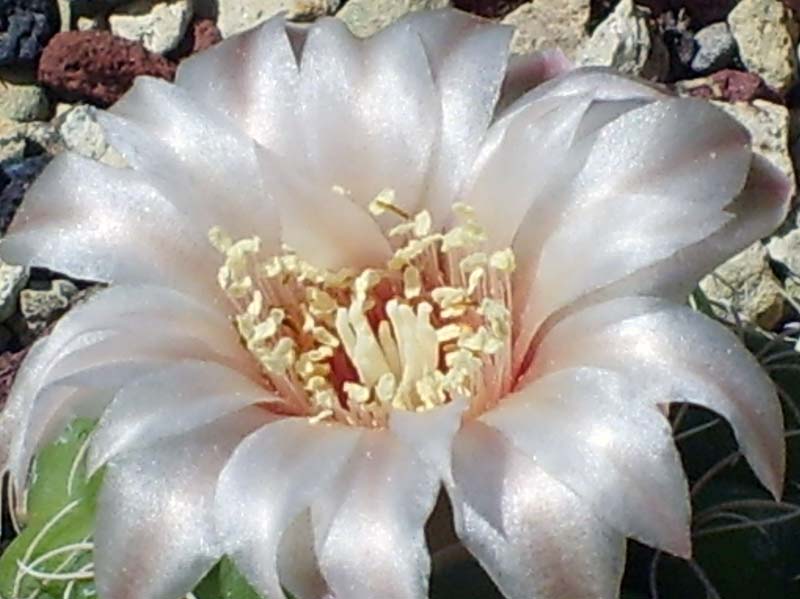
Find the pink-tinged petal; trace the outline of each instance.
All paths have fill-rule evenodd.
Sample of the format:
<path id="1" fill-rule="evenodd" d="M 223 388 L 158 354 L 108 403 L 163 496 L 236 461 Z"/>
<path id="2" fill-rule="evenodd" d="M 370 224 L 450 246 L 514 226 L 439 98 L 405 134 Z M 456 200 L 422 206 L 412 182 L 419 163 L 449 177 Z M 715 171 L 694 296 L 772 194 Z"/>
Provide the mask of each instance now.
<path id="1" fill-rule="evenodd" d="M 216 359 L 237 368 L 240 372 L 256 376 L 252 360 L 239 343 L 236 334 L 224 315 L 190 297 L 169 289 L 144 286 L 117 286 L 100 292 L 62 317 L 49 336 L 37 341 L 19 370 L 0 422 L 0 436 L 3 440 L 2 464 L 12 470 L 18 483 L 24 482 L 30 458 L 38 448 L 58 434 L 65 424 L 77 416 L 97 418 L 113 396 L 116 387 L 151 368 L 162 367 L 166 361 L 184 359 L 193 355 Z M 80 389 L 68 384 L 69 380 L 87 386 Z M 106 377 L 105 387 L 98 384 L 100 374 Z M 109 362 L 115 365 L 103 373 L 103 366 Z"/>
<path id="2" fill-rule="evenodd" d="M 425 541 L 424 525 L 434 506 L 440 484 L 438 473 L 419 458 L 404 444 L 385 431 L 370 430 L 363 433 L 359 444 L 344 467 L 334 479 L 326 493 L 317 497 L 312 505 L 312 519 L 315 531 L 315 546 L 322 573 L 334 596 L 352 599 L 373 599 L 377 597 L 390 597 L 394 599 L 426 599 L 430 561 Z"/>
<path id="3" fill-rule="evenodd" d="M 307 509 L 296 518 L 283 533 L 278 551 L 278 571 L 281 584 L 295 599 L 331 599 L 329 594 L 327 585 L 322 577 L 314 550 L 313 527 L 311 521 L 310 510 Z"/>
<path id="4" fill-rule="evenodd" d="M 176 84 L 187 91 L 193 98 L 209 107 L 222 111 L 259 143 L 274 152 L 285 157 L 302 155 L 302 146 L 297 134 L 297 94 L 299 75 L 297 59 L 287 31 L 287 24 L 282 16 L 278 16 L 253 29 L 225 40 L 204 52 L 193 55 L 180 64 L 176 77 Z"/>
<path id="5" fill-rule="evenodd" d="M 200 230 L 144 178 L 132 171 L 115 168 L 69 154 L 57 156 L 30 189 L 6 236 L 0 244 L 0 253 L 7 262 L 48 268 L 81 279 L 120 283 L 156 283 L 207 297 L 221 296 L 214 276 L 220 259 L 207 240 L 207 231 Z"/>
<path id="6" fill-rule="evenodd" d="M 361 435 L 358 429 L 336 425 L 312 424 L 303 418 L 287 418 L 267 425 L 250 436 L 238 447 L 221 474 L 216 496 L 215 519 L 227 553 L 256 590 L 264 596 L 279 599 L 283 597 L 278 570 L 278 554 L 282 535 L 298 516 L 305 512 L 316 496 L 327 489 L 327 485 L 348 460 Z"/>
<path id="7" fill-rule="evenodd" d="M 431 156 L 438 136 L 439 109 L 437 91 L 432 80 L 426 54 L 419 36 L 407 25 L 394 25 L 366 40 L 355 39 L 342 22 L 334 19 L 322 19 L 310 28 L 301 59 L 301 78 L 299 88 L 299 110 L 309 169 L 324 189 L 339 186 L 347 190 L 356 204 L 365 206 L 385 188 L 395 190 L 397 204 L 413 213 L 419 209 Z"/>
<path id="8" fill-rule="evenodd" d="M 280 214 L 282 240 L 300 256 L 318 267 L 336 270 L 342 268 L 359 268 L 384 265 L 393 253 L 388 240 L 365 206 L 360 205 L 344 193 L 312 181 L 306 173 L 296 171 L 295 167 L 264 151 L 259 152 L 264 178 Z"/>
<path id="9" fill-rule="evenodd" d="M 481 416 L 480 420 L 498 430 L 548 474 L 569 488 L 586 502 L 599 518 L 626 535 L 683 557 L 690 553 L 689 516 L 690 507 L 687 485 L 668 422 L 650 401 L 636 399 L 636 394 L 649 394 L 649 387 L 631 385 L 621 375 L 611 371 L 589 368 L 573 368 L 546 375 L 504 399 L 498 407 Z"/>
<path id="10" fill-rule="evenodd" d="M 584 501 L 513 447 L 502 435 L 479 422 L 471 422 L 465 426 L 456 438 L 454 449 L 454 486 L 450 492 L 457 532 L 463 544 L 478 560 L 507 599 L 615 599 L 618 595 L 625 562 L 625 538 L 596 517 Z M 499 520 L 499 528 L 485 517 L 478 506 L 487 504 Z"/>
<path id="11" fill-rule="evenodd" d="M 543 50 L 526 55 L 514 55 L 509 58 L 506 75 L 504 80 L 500 99 L 498 103 L 498 111 L 516 100 L 525 93 L 547 81 L 572 70 L 573 66 L 571 62 L 561 50 L 557 48 Z"/>
<path id="12" fill-rule="evenodd" d="M 730 422 L 746 457 L 761 481 L 776 497 L 780 496 L 783 483 L 785 456 L 782 413 L 774 385 L 755 359 L 732 332 L 710 319 L 686 307 L 659 299 L 643 298 L 621 298 L 587 308 L 564 319 L 549 332 L 538 347 L 529 376 L 535 378 L 549 372 L 579 366 L 593 366 L 622 372 L 637 386 L 659 390 L 644 399 L 657 402 L 682 401 L 698 404 L 716 411 Z"/>
<path id="13" fill-rule="evenodd" d="M 225 418 L 203 429 L 164 442 L 110 463 L 105 473 L 99 497 L 94 536 L 95 577 L 98 594 L 107 599 L 159 599 L 182 596 L 189 592 L 224 553 L 213 524 L 213 498 L 219 472 L 232 451 L 245 435 L 259 425 L 263 411 L 253 408 Z"/>
<path id="14" fill-rule="evenodd" d="M 492 119 L 506 73 L 512 29 L 459 12 L 439 11 L 411 13 L 399 21 L 399 25 L 410 25 L 420 36 L 425 47 L 441 103 L 440 139 L 434 154 L 428 189 L 428 207 L 437 222 L 448 216 L 449 208 L 469 171 Z"/>
<path id="15" fill-rule="evenodd" d="M 389 429 L 395 436 L 438 472 L 440 477 L 448 483 L 452 478 L 451 469 L 452 441 L 461 425 L 463 413 L 469 408 L 467 401 L 459 399 L 432 410 L 417 412 L 402 410 L 395 410 L 390 414 Z"/>
<path id="16" fill-rule="evenodd" d="M 91 474 L 114 456 L 144 447 L 164 438 L 186 433 L 253 404 L 277 401 L 264 387 L 232 369 L 215 363 L 202 361 L 185 361 L 136 379 L 122 387 L 116 394 L 94 430 L 87 456 L 87 468 Z"/>
<path id="17" fill-rule="evenodd" d="M 585 166 L 570 186 L 568 195 L 556 218 L 544 213 L 542 218 L 551 228 L 532 242 L 542 247 L 537 259 L 521 264 L 515 276 L 515 305 L 525 307 L 516 315 L 518 364 L 540 325 L 548 316 L 584 295 L 615 282 L 711 235 L 733 218 L 724 209 L 742 190 L 752 158 L 747 131 L 717 108 L 698 100 L 686 99 L 665 99 L 625 113 L 588 138 L 591 147 Z M 522 227 L 517 234 L 529 254 L 533 237 Z"/>
<path id="18" fill-rule="evenodd" d="M 259 234 L 267 251 L 279 251 L 279 226 L 274 205 L 266 198 L 254 141 L 215 107 L 209 107 L 198 102 L 184 89 L 161 80 L 146 77 L 137 79 L 131 90 L 107 113 L 98 113 L 98 120 L 105 130 L 109 142 L 120 151 L 130 166 L 157 189 L 204 234 L 217 225 L 236 238 Z"/>

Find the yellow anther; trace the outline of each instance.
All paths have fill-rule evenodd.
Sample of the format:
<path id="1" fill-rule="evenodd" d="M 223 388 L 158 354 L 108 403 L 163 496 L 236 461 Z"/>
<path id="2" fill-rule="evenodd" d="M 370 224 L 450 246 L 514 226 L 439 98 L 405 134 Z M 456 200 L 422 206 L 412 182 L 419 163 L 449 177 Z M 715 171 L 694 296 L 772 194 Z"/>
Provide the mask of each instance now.
<path id="1" fill-rule="evenodd" d="M 509 247 L 507 249 L 495 252 L 491 256 L 489 261 L 490 267 L 498 270 L 504 273 L 509 274 L 515 270 L 516 266 L 514 253 Z"/>
<path id="2" fill-rule="evenodd" d="M 475 252 L 465 257 L 458 263 L 461 270 L 466 276 L 478 268 L 485 267 L 488 263 L 488 258 L 486 254 L 482 252 Z"/>
<path id="3" fill-rule="evenodd" d="M 209 231 L 208 238 L 214 248 L 221 253 L 226 254 L 233 244 L 232 238 L 225 233 L 220 227 L 215 226 Z"/>
<path id="4" fill-rule="evenodd" d="M 370 399 L 371 394 L 369 389 L 363 385 L 350 382 L 346 382 L 343 386 L 343 389 L 349 400 L 360 405 L 366 404 Z"/>
<path id="5" fill-rule="evenodd" d="M 394 190 L 388 188 L 383 190 L 369 203 L 368 208 L 371 214 L 378 216 L 390 212 L 407 220 L 410 218 L 409 214 L 397 206 L 395 202 L 396 195 Z"/>
<path id="6" fill-rule="evenodd" d="M 421 238 L 429 235 L 431 229 L 432 223 L 431 215 L 426 209 L 416 215 L 413 222 L 413 232 L 416 237 Z"/>
<path id="7" fill-rule="evenodd" d="M 437 329 L 436 332 L 437 339 L 439 343 L 445 343 L 456 340 L 466 333 L 471 332 L 469 328 L 464 325 L 454 324 L 448 324 Z"/>
<path id="8" fill-rule="evenodd" d="M 381 376 L 375 387 L 375 393 L 380 403 L 385 404 L 390 404 L 392 401 L 395 395 L 397 387 L 397 380 L 393 373 L 389 372 Z"/>
<path id="9" fill-rule="evenodd" d="M 468 281 L 467 294 L 472 295 L 476 291 L 481 281 L 485 274 L 484 268 L 477 268 L 470 273 Z"/>
<path id="10" fill-rule="evenodd" d="M 408 266 L 403 272 L 404 296 L 408 299 L 416 298 L 420 295 L 422 284 L 420 273 L 418 269 L 413 266 Z"/>
<path id="11" fill-rule="evenodd" d="M 317 326 L 312 331 L 313 337 L 317 342 L 329 347 L 335 348 L 340 345 L 339 338 L 325 328 Z"/>

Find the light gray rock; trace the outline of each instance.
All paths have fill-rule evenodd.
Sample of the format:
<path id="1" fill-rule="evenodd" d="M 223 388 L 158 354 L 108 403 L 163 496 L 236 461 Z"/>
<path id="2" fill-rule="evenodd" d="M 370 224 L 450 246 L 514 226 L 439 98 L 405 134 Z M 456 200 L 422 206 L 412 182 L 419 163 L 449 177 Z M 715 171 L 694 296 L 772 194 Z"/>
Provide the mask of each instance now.
<path id="1" fill-rule="evenodd" d="M 339 7 L 341 0 L 218 0 L 217 10 L 218 14 L 217 25 L 223 37 L 227 37 L 254 27 L 264 21 L 282 11 L 286 11 L 288 18 L 299 20 L 307 20 L 334 13 Z"/>
<path id="2" fill-rule="evenodd" d="M 50 104 L 44 90 L 38 85 L 26 83 L 19 83 L 0 78 L 0 118 L 9 119 L 22 122 L 37 120 L 47 120 L 50 115 Z"/>
<path id="3" fill-rule="evenodd" d="M 767 84 L 780 92 L 786 92 L 796 79 L 798 61 L 796 49 L 800 30 L 800 26 L 789 8 L 782 2 L 774 0 L 741 0 L 728 16 L 728 23 L 738 46 L 741 59 L 749 70 L 761 76 Z"/>
<path id="4" fill-rule="evenodd" d="M 773 329 L 782 319 L 786 303 L 781 284 L 770 268 L 767 251 L 762 242 L 756 242 L 743 252 L 734 257 L 703 279 L 700 284 L 701 289 L 711 300 L 719 303 L 738 314 L 742 319 L 768 330 Z M 718 315 L 723 318 L 730 318 L 729 313 L 721 310 Z"/>
<path id="5" fill-rule="evenodd" d="M 20 291 L 25 285 L 28 279 L 28 273 L 27 269 L 21 266 L 10 265 L 0 261 L 0 323 L 9 318 L 17 309 L 17 302 Z"/>
<path id="6" fill-rule="evenodd" d="M 596 28 L 591 37 L 581 47 L 578 56 L 577 63 L 582 66 L 596 65 L 613 67 L 625 73 L 652 79 L 661 79 L 667 74 L 669 67 L 669 59 L 668 52 L 659 35 L 649 10 L 634 4 L 633 0 L 622 0 L 608 17 Z"/>
<path id="7" fill-rule="evenodd" d="M 79 291 L 75 284 L 65 279 L 55 279 L 45 289 L 23 289 L 19 295 L 20 314 L 29 332 L 38 335 L 70 307 L 72 301 L 77 296 Z"/>
<path id="8" fill-rule="evenodd" d="M 702 29 L 694 36 L 698 49 L 691 63 L 691 67 L 696 73 L 707 74 L 731 66 L 737 53 L 737 44 L 726 22 L 717 22 Z"/>
<path id="9" fill-rule="evenodd" d="M 789 146 L 790 112 L 783 106 L 763 100 L 755 100 L 751 103 L 739 102 L 732 103 L 720 102 L 713 102 L 735 118 L 748 129 L 752 137 L 752 145 L 754 150 L 766 158 L 783 171 L 792 183 L 794 195 L 795 172 Z"/>
<path id="10" fill-rule="evenodd" d="M 533 0 L 520 6 L 503 18 L 502 23 L 516 27 L 511 47 L 514 54 L 525 54 L 545 48 L 559 48 L 571 59 L 575 58 L 579 47 L 587 37 L 586 29 L 591 11 L 590 0 Z"/>
<path id="11" fill-rule="evenodd" d="M 419 10 L 444 8 L 450 5 L 450 0 L 349 0 L 337 14 L 337 17 L 346 23 L 351 31 L 357 36 L 364 37 L 371 35 L 384 28 L 404 15 L 411 12 Z"/>
<path id="12" fill-rule="evenodd" d="M 771 238 L 767 245 L 767 249 L 770 257 L 775 261 L 783 265 L 788 270 L 788 275 L 785 281 L 785 287 L 790 296 L 800 301 L 800 229 L 793 229 L 783 236 Z"/>
<path id="13" fill-rule="evenodd" d="M 35 121 L 28 123 L 23 123 L 4 119 L 0 119 L 0 162 L 22 158 L 31 151 L 43 150 L 53 154 L 63 150 L 59 136 L 54 127 L 48 122 Z"/>
<path id="14" fill-rule="evenodd" d="M 0 163 L 10 160 L 20 159 L 24 156 L 26 145 L 26 135 L 25 124 L 3 119 L 0 122 Z"/>
<path id="15" fill-rule="evenodd" d="M 163 54 L 172 50 L 180 43 L 193 16 L 193 0 L 162 0 L 155 3 L 151 0 L 135 0 L 117 8 L 108 18 L 108 23 L 112 33 L 123 38 L 140 42 L 151 52 Z"/>
<path id="16" fill-rule="evenodd" d="M 56 119 L 59 134 L 65 146 L 69 150 L 86 157 L 117 167 L 124 167 L 126 163 L 120 154 L 108 144 L 103 130 L 95 118 L 93 108 L 83 105 L 76 105 L 62 114 Z"/>

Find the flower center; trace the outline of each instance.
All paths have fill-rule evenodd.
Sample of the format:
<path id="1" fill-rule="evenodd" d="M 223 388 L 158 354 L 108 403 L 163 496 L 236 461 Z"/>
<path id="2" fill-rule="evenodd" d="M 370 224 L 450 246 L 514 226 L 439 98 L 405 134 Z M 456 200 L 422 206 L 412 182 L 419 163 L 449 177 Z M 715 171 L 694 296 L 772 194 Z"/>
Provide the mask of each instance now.
<path id="1" fill-rule="evenodd" d="M 444 232 L 432 232 L 431 215 L 425 210 L 412 217 L 396 206 L 392 190 L 384 190 L 368 205 L 373 215 L 390 214 L 402 221 L 388 232 L 396 250 L 385 266 L 357 271 L 349 269 L 334 271 L 315 267 L 288 248 L 278 256 L 263 256 L 258 236 L 234 241 L 218 228 L 210 230 L 210 241 L 225 257 L 217 280 L 236 308 L 235 324 L 243 342 L 260 366 L 266 386 L 275 393 L 292 413 L 307 415 L 313 421 L 333 420 L 359 426 L 384 426 L 392 409 L 424 411 L 446 404 L 456 398 L 466 398 L 473 412 L 483 412 L 509 390 L 511 382 L 510 276 L 516 264 L 511 249 L 488 253 L 481 250 L 487 238 L 468 205 L 454 205 L 455 226 Z"/>

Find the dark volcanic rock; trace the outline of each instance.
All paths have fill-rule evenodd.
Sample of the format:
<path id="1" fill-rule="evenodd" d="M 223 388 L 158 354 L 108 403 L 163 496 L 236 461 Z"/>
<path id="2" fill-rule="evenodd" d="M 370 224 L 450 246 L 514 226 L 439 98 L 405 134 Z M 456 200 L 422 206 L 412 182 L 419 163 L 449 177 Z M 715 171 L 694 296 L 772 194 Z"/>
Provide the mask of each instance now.
<path id="1" fill-rule="evenodd" d="M 149 52 L 139 43 L 123 39 L 103 31 L 61 32 L 53 38 L 42 55 L 38 73 L 39 81 L 45 85 L 60 99 L 72 102 L 81 101 L 105 107 L 110 105 L 129 89 L 136 76 L 147 75 L 172 80 L 175 72 L 175 64 L 162 56 Z"/>
<path id="2" fill-rule="evenodd" d="M 0 172 L 0 233 L 4 233 L 8 227 L 27 190 L 36 177 L 40 174 L 52 157 L 44 154 L 37 156 L 22 159 L 4 164 Z"/>
<path id="3" fill-rule="evenodd" d="M 209 48 L 222 40 L 222 36 L 213 19 L 205 18 L 200 18 L 194 20 L 190 25 L 184 38 L 176 49 L 168 54 L 169 57 L 175 60 L 182 59 Z"/>
<path id="4" fill-rule="evenodd" d="M 493 18 L 504 16 L 529 0 L 454 0 L 453 4 L 456 8 L 479 15 L 484 17 Z"/>
<path id="5" fill-rule="evenodd" d="M 56 0 L 0 0 L 0 65 L 10 65 L 24 63 L 33 63 L 38 59 L 43 49 L 52 36 L 58 32 L 60 25 L 60 19 Z"/>
<path id="6" fill-rule="evenodd" d="M 26 350 L 15 352 L 6 351 L 0 355 L 0 410 L 5 405 L 17 371 L 21 363 L 27 352 Z"/>
<path id="7" fill-rule="evenodd" d="M 684 9 L 690 18 L 694 29 L 698 29 L 711 23 L 724 20 L 729 12 L 734 8 L 739 0 L 639 0 L 638 3 L 651 8 L 656 16 L 666 11 L 673 11 L 677 12 Z"/>

